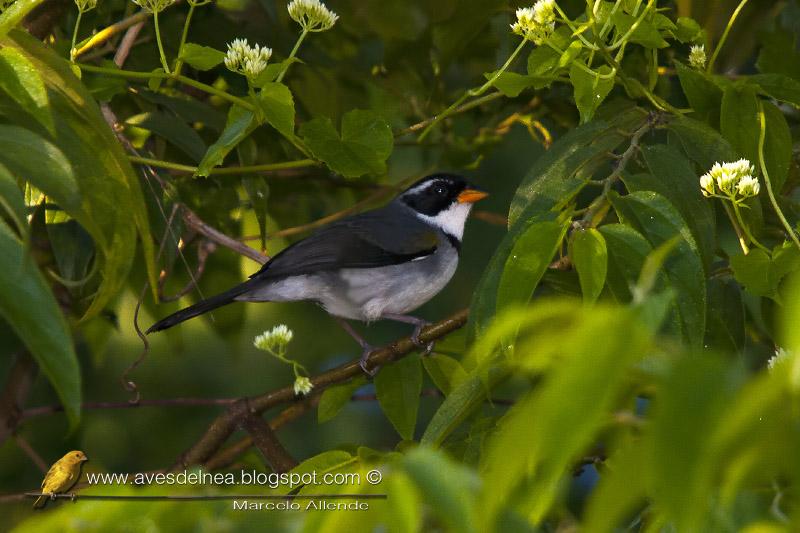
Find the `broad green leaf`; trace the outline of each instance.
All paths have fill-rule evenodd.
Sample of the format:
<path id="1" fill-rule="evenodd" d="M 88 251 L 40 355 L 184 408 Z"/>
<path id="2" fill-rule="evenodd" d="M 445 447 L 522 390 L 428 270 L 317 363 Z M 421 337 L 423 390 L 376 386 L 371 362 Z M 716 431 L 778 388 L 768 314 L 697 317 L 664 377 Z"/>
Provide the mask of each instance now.
<path id="1" fill-rule="evenodd" d="M 786 304 L 780 316 L 779 326 L 781 335 L 781 340 L 785 349 L 793 351 L 795 353 L 800 353 L 800 328 L 797 328 L 797 324 L 800 323 L 800 272 L 796 272 L 791 276 L 787 293 Z M 795 394 L 800 387 L 800 358 L 795 358 L 792 367 L 792 383 Z"/>
<path id="2" fill-rule="evenodd" d="M 791 133 L 785 117 L 781 111 L 771 102 L 762 102 L 766 128 L 764 146 L 764 158 L 774 193 L 779 196 L 788 176 L 792 155 L 793 142 Z M 753 160 L 754 165 L 758 168 L 758 164 Z"/>
<path id="3" fill-rule="evenodd" d="M 583 46 L 579 40 L 573 40 L 561 55 L 558 60 L 558 68 L 564 68 L 570 66 L 578 57 L 583 50 Z"/>
<path id="4" fill-rule="evenodd" d="M 794 79 L 782 74 L 761 74 L 747 77 L 748 82 L 754 83 L 760 88 L 762 92 L 771 97 L 792 105 L 796 107 L 800 107 L 800 79 Z"/>
<path id="5" fill-rule="evenodd" d="M 6 225 L 0 223 L 0 272 L 0 314 L 20 338 L 54 388 L 65 410 L 71 428 L 75 428 L 79 420 L 81 399 L 81 379 L 79 367 L 68 325 L 46 281 L 19 240 Z"/>
<path id="6" fill-rule="evenodd" d="M 384 413 L 404 440 L 412 440 L 414 435 L 422 385 L 422 371 L 420 359 L 417 355 L 411 355 L 393 362 L 380 370 L 374 380 L 378 400 Z"/>
<path id="7" fill-rule="evenodd" d="M 225 53 L 213 48 L 192 43 L 185 43 L 181 51 L 180 59 L 194 68 L 203 71 L 209 70 L 222 63 L 225 58 Z"/>
<path id="8" fill-rule="evenodd" d="M 11 46 L 0 49 L 0 91 L 5 93 L 51 133 L 54 131 L 54 126 L 52 114 L 44 81 L 34 65 L 19 51 Z"/>
<path id="9" fill-rule="evenodd" d="M 629 36 L 629 42 L 640 44 L 648 48 L 667 48 L 669 45 L 663 38 L 656 27 L 652 23 L 645 19 L 640 19 L 623 12 L 622 10 L 618 10 L 612 17 L 614 23 L 620 36 L 625 35 L 638 20 L 638 25 Z"/>
<path id="10" fill-rule="evenodd" d="M 385 163 L 393 149 L 393 137 L 391 129 L 384 119 L 374 112 L 361 110 L 352 110 L 345 114 L 342 120 L 341 137 L 336 131 L 330 119 L 323 117 L 319 117 L 305 123 L 300 128 L 300 133 L 308 147 L 315 156 L 323 161 L 334 171 L 346 177 L 357 177 L 367 174 L 383 174 L 386 169 Z"/>
<path id="11" fill-rule="evenodd" d="M 614 78 L 602 78 L 598 75 L 607 75 L 611 73 L 611 68 L 606 65 L 602 66 L 595 71 L 595 74 L 591 74 L 580 68 L 577 64 L 573 63 L 569 72 L 569 77 L 574 89 L 574 98 L 581 117 L 581 123 L 588 123 L 593 117 L 595 112 L 614 86 Z"/>
<path id="12" fill-rule="evenodd" d="M 256 125 L 254 113 L 235 105 L 230 108 L 226 125 L 224 130 L 216 142 L 209 147 L 199 164 L 195 176 L 198 177 L 207 177 L 213 168 L 221 164 L 229 152 L 234 148 L 255 129 Z"/>
<path id="13" fill-rule="evenodd" d="M 720 353 L 736 353 L 744 346 L 745 338 L 745 320 L 741 289 L 733 280 L 709 279 L 708 286 L 707 319 L 704 346 Z"/>
<path id="14" fill-rule="evenodd" d="M 252 83 L 254 87 L 260 88 L 266 84 L 275 81 L 279 74 L 290 67 L 294 62 L 303 62 L 296 57 L 293 57 L 277 63 L 270 63 L 256 78 Z"/>
<path id="15" fill-rule="evenodd" d="M 735 279 L 744 286 L 748 292 L 757 296 L 771 297 L 780 303 L 778 290 L 780 283 L 787 274 L 800 267 L 800 254 L 793 244 L 787 242 L 782 245 L 776 246 L 772 253 L 772 257 L 759 248 L 752 249 L 747 255 L 741 254 L 730 256 L 730 265 L 733 270 Z"/>
<path id="16" fill-rule="evenodd" d="M 604 237 L 607 246 L 609 267 L 607 277 L 607 282 L 609 289 L 616 300 L 622 303 L 630 302 L 632 298 L 631 290 L 637 282 L 646 258 L 652 251 L 652 247 L 644 237 L 637 231 L 629 226 L 618 224 L 607 224 L 600 226 L 599 231 Z"/>
<path id="17" fill-rule="evenodd" d="M 27 212 L 24 200 L 23 194 L 14 178 L 7 168 L 0 164 L 0 219 L 4 215 L 12 219 L 17 229 L 21 234 L 27 231 Z"/>
<path id="18" fill-rule="evenodd" d="M 80 209 L 81 194 L 70 162 L 57 146 L 35 133 L 22 127 L 10 125 L 0 125 L 0 161 L 17 177 L 31 183 L 69 212 Z"/>
<path id="19" fill-rule="evenodd" d="M 552 145 L 536 162 L 522 181 L 512 200 L 509 212 L 509 228 L 513 227 L 523 216 L 526 211 L 535 214 L 553 210 L 559 210 L 570 203 L 591 177 L 591 173 L 607 155 L 626 139 L 619 130 L 633 130 L 646 118 L 644 112 L 636 108 L 620 114 L 615 120 L 608 122 L 596 120 L 570 131 Z"/>
<path id="20" fill-rule="evenodd" d="M 497 288 L 495 315 L 514 305 L 527 303 L 532 296 L 535 289 L 548 266 L 553 260 L 567 229 L 567 224 L 554 221 L 543 221 L 532 224 L 524 231 L 520 233 L 507 258 Z"/>
<path id="21" fill-rule="evenodd" d="M 679 234 L 682 240 L 664 265 L 664 271 L 674 290 L 677 310 L 676 327 L 687 345 L 699 348 L 702 344 L 705 328 L 706 287 L 702 260 L 696 243 L 683 219 L 675 207 L 664 196 L 651 192 L 636 192 L 623 197 L 611 194 L 611 201 L 620 218 L 643 234 L 654 248 L 668 241 Z"/>
<path id="22" fill-rule="evenodd" d="M 439 390 L 446 396 L 450 394 L 453 389 L 467 379 L 467 374 L 459 362 L 455 359 L 446 355 L 435 353 L 422 358 L 423 365 L 431 379 Z"/>
<path id="23" fill-rule="evenodd" d="M 722 91 L 707 73 L 686 66 L 678 61 L 674 61 L 681 86 L 689 104 L 697 115 L 696 118 L 704 121 L 713 126 L 718 125 L 722 95 Z"/>
<path id="24" fill-rule="evenodd" d="M 295 112 L 292 94 L 288 88 L 281 83 L 270 82 L 263 85 L 261 90 L 258 95 L 258 103 L 267 121 L 277 130 L 283 135 L 287 137 L 294 137 Z"/>
<path id="25" fill-rule="evenodd" d="M 702 42 L 703 35 L 703 31 L 700 25 L 693 19 L 689 17 L 678 17 L 676 24 L 676 28 L 671 32 L 674 37 L 681 42 L 686 43 L 691 43 Z"/>
<path id="26" fill-rule="evenodd" d="M 506 96 L 511 97 L 517 97 L 524 89 L 531 88 L 537 89 L 549 86 L 553 82 L 553 77 L 530 75 L 526 75 L 510 72 L 504 72 L 491 84 Z M 492 78 L 496 72 L 487 72 L 484 75 L 487 80 Z"/>
<path id="27" fill-rule="evenodd" d="M 477 531 L 477 495 L 480 483 L 476 474 L 467 467 L 451 459 L 443 452 L 424 447 L 418 447 L 410 452 L 401 462 L 403 470 L 422 494 L 424 502 L 431 508 L 442 523 L 448 526 L 449 531 L 468 533 Z"/>
<path id="28" fill-rule="evenodd" d="M 322 394 L 318 406 L 318 422 L 323 423 L 335 417 L 350 401 L 355 391 L 359 388 L 364 385 L 365 381 L 363 378 L 357 378 L 346 383 L 326 388 Z"/>
<path id="29" fill-rule="evenodd" d="M 758 121 L 758 102 L 755 90 L 752 86 L 741 84 L 735 84 L 726 88 L 723 93 L 720 121 L 720 131 L 740 156 L 749 159 L 754 164 L 757 160 L 757 151 L 760 127 Z"/>
<path id="30" fill-rule="evenodd" d="M 558 64 L 559 56 L 558 52 L 547 46 L 534 47 L 528 57 L 527 64 L 527 71 L 530 76 L 539 76 L 554 75 Z"/>
<path id="31" fill-rule="evenodd" d="M 700 168 L 703 173 L 711 169 L 715 162 L 734 161 L 738 158 L 732 146 L 714 129 L 702 122 L 683 116 L 678 116 L 671 120 L 668 126 L 669 130 L 677 135 L 685 152 Z"/>
<path id="32" fill-rule="evenodd" d="M 0 39 L 4 37 L 22 21 L 24 17 L 45 0 L 17 0 L 9 5 L 0 15 Z"/>
<path id="33" fill-rule="evenodd" d="M 148 277 L 154 296 L 157 284 L 157 272 L 154 249 L 146 207 L 139 179 L 128 161 L 123 149 L 103 118 L 99 108 L 74 74 L 66 61 L 25 33 L 15 31 L 0 44 L 18 49 L 37 69 L 45 83 L 54 118 L 55 134 L 51 140 L 69 162 L 80 193 L 80 206 L 74 209 L 68 198 L 66 205 L 58 203 L 89 232 L 94 240 L 100 265 L 101 283 L 84 315 L 85 319 L 97 315 L 124 286 L 136 255 L 137 231 L 140 238 Z M 19 123 L 24 119 L 13 117 Z"/>
<path id="34" fill-rule="evenodd" d="M 705 270 L 709 270 L 716 247 L 716 222 L 711 202 L 702 196 L 699 186 L 699 180 L 689 161 L 678 151 L 666 145 L 645 146 L 641 152 L 651 174 L 624 175 L 623 179 L 628 190 L 632 192 L 646 190 L 657 192 L 669 200 L 681 213 L 698 245 Z"/>
<path id="35" fill-rule="evenodd" d="M 569 254 L 573 264 L 578 273 L 584 301 L 588 303 L 596 302 L 605 284 L 608 264 L 608 254 L 605 240 L 600 232 L 593 228 L 584 230 L 578 230 L 574 232 L 570 241 Z"/>
<path id="36" fill-rule="evenodd" d="M 393 471 L 390 477 L 386 480 L 388 487 L 386 491 L 390 514 L 387 518 L 389 533 L 415 533 L 421 531 L 423 516 L 424 503 L 420 494 L 407 474 L 401 471 Z"/>
<path id="37" fill-rule="evenodd" d="M 357 462 L 359 458 L 346 451 L 340 450 L 328 450 L 303 461 L 289 472 L 293 474 L 303 474 L 316 472 L 318 477 L 330 472 L 334 472 L 342 470 Z M 288 493 L 293 490 L 287 485 L 282 485 L 279 489 L 282 493 Z"/>
<path id="38" fill-rule="evenodd" d="M 540 524 L 558 493 L 558 486 L 564 476 L 569 476 L 573 463 L 594 441 L 597 431 L 601 429 L 623 386 L 630 366 L 646 353 L 650 340 L 646 329 L 636 322 L 631 311 L 614 307 L 596 306 L 581 312 L 573 331 L 559 338 L 562 359 L 550 368 L 545 379 L 530 393 L 517 402 L 501 419 L 486 448 L 480 469 L 485 488 L 482 503 L 487 526 L 491 526 L 499 510 L 505 505 L 518 506 L 532 523 Z M 608 331 L 626 331 L 625 335 L 608 335 Z"/>
<path id="39" fill-rule="evenodd" d="M 762 38 L 762 45 L 756 64 L 760 72 L 782 74 L 800 82 L 800 52 L 795 47 L 796 36 L 791 32 L 778 27 L 773 31 L 764 34 Z"/>
<path id="40" fill-rule="evenodd" d="M 196 130 L 176 118 L 165 113 L 156 111 L 143 113 L 129 117 L 125 122 L 130 125 L 150 131 L 162 137 L 178 148 L 196 162 L 202 159 L 207 150 L 205 143 Z"/>
<path id="41" fill-rule="evenodd" d="M 226 121 L 226 115 L 214 107 L 208 104 L 182 94 L 174 94 L 170 95 L 159 93 L 155 93 L 145 90 L 141 90 L 136 95 L 151 103 L 167 108 L 183 121 L 189 124 L 193 124 L 198 123 L 208 127 L 216 132 L 220 132 L 224 129 Z"/>

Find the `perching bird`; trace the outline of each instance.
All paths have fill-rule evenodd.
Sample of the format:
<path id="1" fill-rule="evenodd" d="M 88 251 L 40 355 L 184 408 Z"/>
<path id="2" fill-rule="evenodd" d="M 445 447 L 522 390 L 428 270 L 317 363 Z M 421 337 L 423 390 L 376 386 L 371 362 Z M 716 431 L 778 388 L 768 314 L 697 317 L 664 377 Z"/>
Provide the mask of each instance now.
<path id="1" fill-rule="evenodd" d="M 81 469 L 83 462 L 88 460 L 87 456 L 81 451 L 70 451 L 52 465 L 46 474 L 41 486 L 41 493 L 49 495 L 50 499 L 55 499 L 55 494 L 68 491 L 79 479 L 81 475 Z M 49 496 L 42 495 L 37 498 L 33 505 L 34 509 L 45 507 Z"/>
<path id="2" fill-rule="evenodd" d="M 433 174 L 415 183 L 384 207 L 335 221 L 283 250 L 266 263 L 248 281 L 177 312 L 153 324 L 146 333 L 160 331 L 234 301 L 277 302 L 309 300 L 319 303 L 362 346 L 361 367 L 367 374 L 375 374 L 367 369 L 367 357 L 373 349 L 344 319 L 371 322 L 383 318 L 415 325 L 412 340 L 421 346 L 418 335 L 427 322 L 407 314 L 424 304 L 445 287 L 456 270 L 465 223 L 474 202 L 486 197 L 487 193 L 475 188 L 462 177 L 450 174 Z"/>

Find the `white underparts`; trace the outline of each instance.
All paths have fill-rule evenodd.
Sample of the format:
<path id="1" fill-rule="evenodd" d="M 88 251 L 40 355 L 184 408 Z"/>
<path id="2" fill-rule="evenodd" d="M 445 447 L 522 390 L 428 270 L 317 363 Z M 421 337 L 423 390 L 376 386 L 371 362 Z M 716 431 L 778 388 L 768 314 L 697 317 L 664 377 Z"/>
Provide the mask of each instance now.
<path id="1" fill-rule="evenodd" d="M 415 213 L 420 219 L 439 228 L 447 234 L 451 235 L 460 241 L 462 240 L 465 224 L 473 204 L 471 203 L 459 203 L 455 202 L 445 210 L 444 210 L 433 216 L 426 215 L 416 212 Z"/>

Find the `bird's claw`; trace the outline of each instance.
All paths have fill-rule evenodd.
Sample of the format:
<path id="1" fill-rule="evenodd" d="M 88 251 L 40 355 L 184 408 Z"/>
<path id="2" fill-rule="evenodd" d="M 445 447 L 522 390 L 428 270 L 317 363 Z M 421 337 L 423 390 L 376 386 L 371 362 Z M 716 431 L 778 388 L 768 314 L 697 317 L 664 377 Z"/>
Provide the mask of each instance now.
<path id="1" fill-rule="evenodd" d="M 375 366 L 371 369 L 367 366 L 369 362 L 369 356 L 375 348 L 369 345 L 364 345 L 361 357 L 359 361 L 359 365 L 362 370 L 367 376 L 371 378 L 375 376 L 380 368 L 380 366 Z"/>
<path id="2" fill-rule="evenodd" d="M 53 501 L 57 500 L 56 499 L 56 493 L 54 492 L 50 492 L 49 495 L 49 499 Z"/>
<path id="3" fill-rule="evenodd" d="M 420 322 L 415 328 L 410 338 L 414 345 L 420 348 L 425 348 L 421 355 L 428 356 L 432 352 L 435 345 L 435 341 L 433 341 L 426 343 L 422 341 L 419 337 L 423 329 L 429 325 L 429 322 Z"/>
<path id="4" fill-rule="evenodd" d="M 77 494 L 73 492 L 73 493 L 70 494 L 70 499 L 74 504 L 77 500 Z"/>

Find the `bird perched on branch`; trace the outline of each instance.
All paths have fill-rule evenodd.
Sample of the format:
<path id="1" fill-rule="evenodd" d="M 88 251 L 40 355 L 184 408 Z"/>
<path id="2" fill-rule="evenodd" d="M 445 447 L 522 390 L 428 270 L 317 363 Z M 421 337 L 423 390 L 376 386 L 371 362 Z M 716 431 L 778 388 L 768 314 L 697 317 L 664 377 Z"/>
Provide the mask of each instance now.
<path id="1" fill-rule="evenodd" d="M 89 459 L 83 452 L 78 450 L 74 450 L 69 452 L 51 466 L 46 474 L 41 486 L 41 491 L 43 495 L 38 497 L 33 505 L 34 509 L 42 508 L 46 505 L 48 498 L 54 499 L 56 494 L 66 492 L 76 484 L 81 475 L 81 468 L 83 463 Z"/>
<path id="2" fill-rule="evenodd" d="M 412 340 L 420 347 L 419 333 L 428 322 L 408 314 L 428 301 L 445 287 L 456 270 L 465 223 L 473 203 L 488 195 L 459 176 L 448 174 L 435 174 L 417 181 L 384 207 L 335 221 L 283 250 L 243 283 L 168 316 L 149 327 L 147 333 L 163 330 L 224 305 L 237 301 L 262 302 L 311 301 L 319 303 L 362 346 L 361 367 L 370 376 L 376 371 L 367 368 L 367 357 L 373 349 L 344 319 L 368 322 L 386 319 L 415 325 Z"/>

